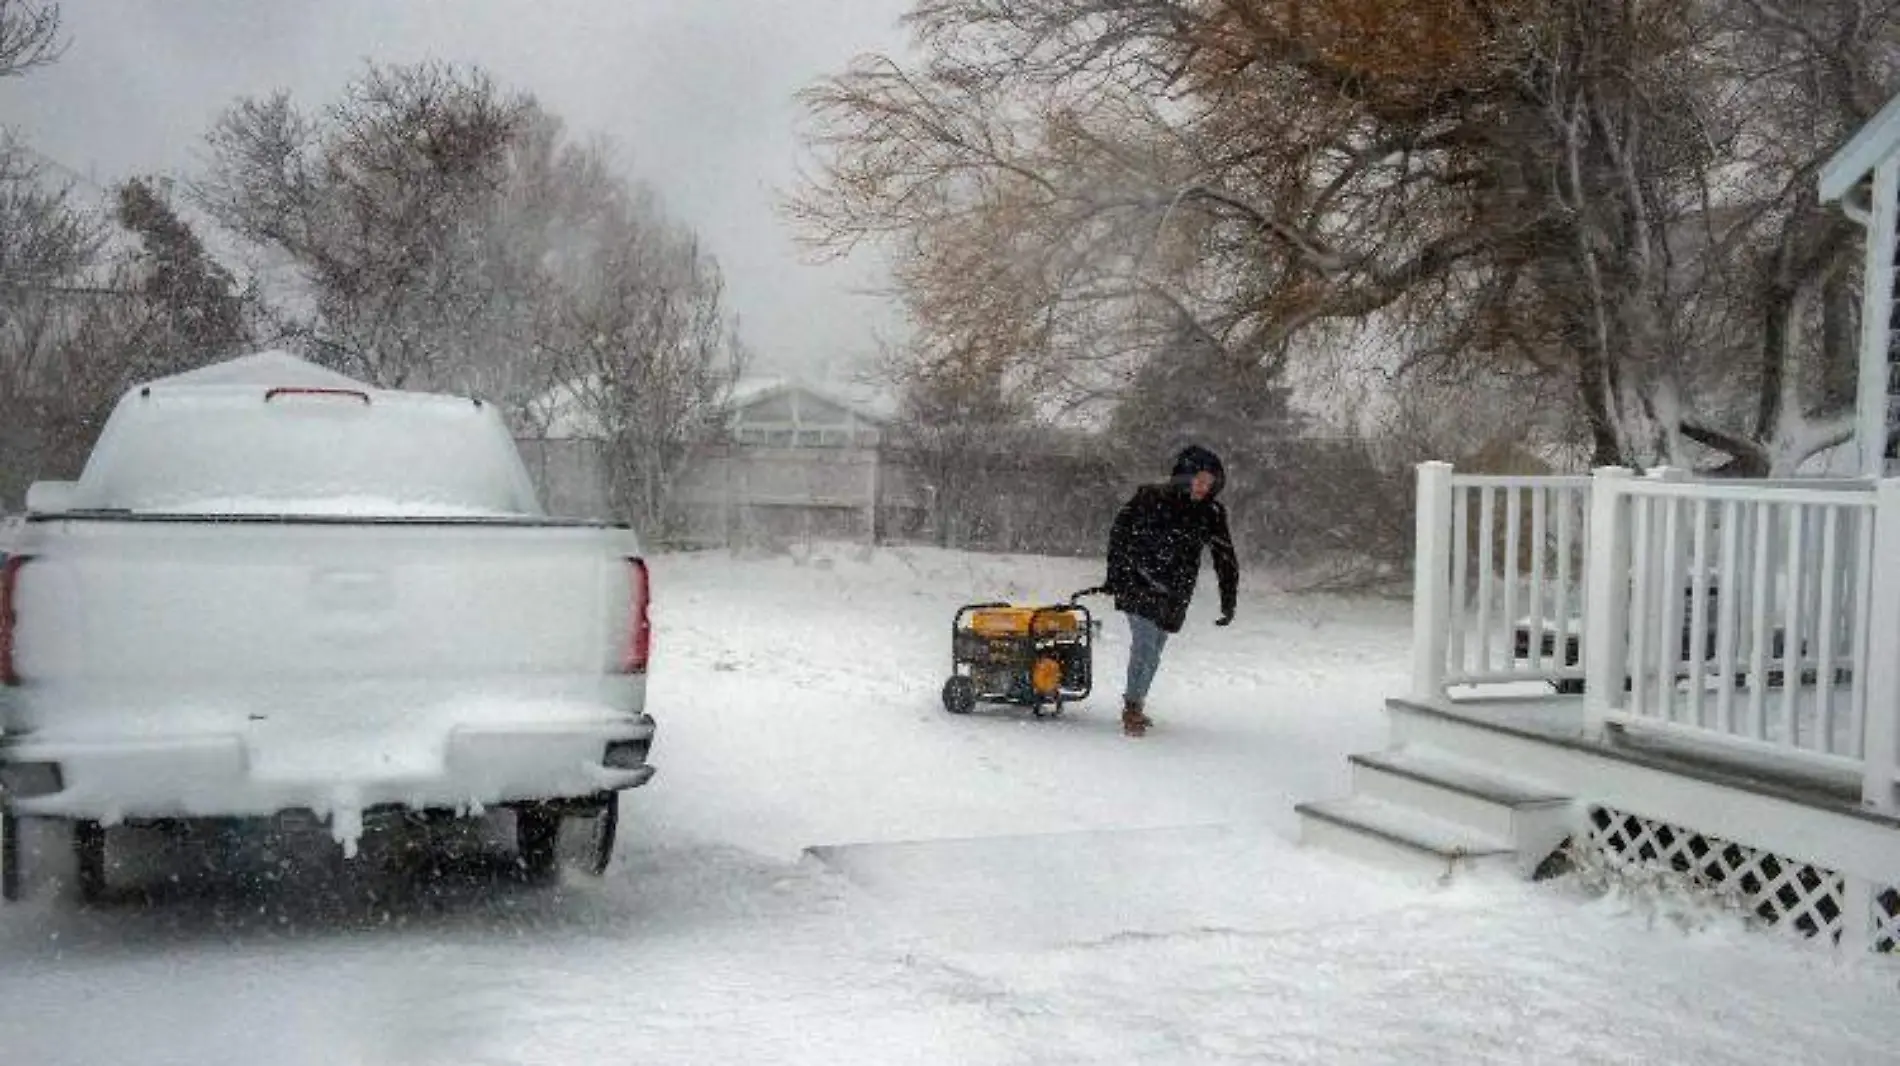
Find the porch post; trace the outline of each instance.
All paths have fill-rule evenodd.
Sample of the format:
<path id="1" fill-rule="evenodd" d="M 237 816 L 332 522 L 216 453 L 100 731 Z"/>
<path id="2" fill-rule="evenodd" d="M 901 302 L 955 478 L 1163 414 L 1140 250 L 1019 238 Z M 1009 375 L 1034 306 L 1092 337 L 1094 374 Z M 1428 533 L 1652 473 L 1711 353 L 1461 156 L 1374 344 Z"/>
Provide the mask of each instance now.
<path id="1" fill-rule="evenodd" d="M 1883 477 L 1889 385 L 1888 353 L 1893 309 L 1895 240 L 1900 208 L 1900 156 L 1881 163 L 1874 172 L 1871 209 L 1866 224 L 1858 382 L 1856 398 L 1856 442 L 1860 459 L 1860 476 L 1871 478 Z"/>
<path id="2" fill-rule="evenodd" d="M 1588 736 L 1601 736 L 1610 712 L 1621 705 L 1627 658 L 1629 570 L 1629 542 L 1623 522 L 1624 484 L 1634 476 L 1628 468 L 1603 466 L 1593 471 L 1586 567 L 1585 631 L 1582 655 L 1585 674 L 1584 725 Z"/>
<path id="3" fill-rule="evenodd" d="M 1453 515 L 1453 465 L 1433 460 L 1418 465 L 1414 565 L 1413 674 L 1412 697 L 1420 701 L 1434 701 L 1444 696 L 1450 616 L 1450 551 Z"/>
<path id="4" fill-rule="evenodd" d="M 1881 479 L 1876 491 L 1875 540 L 1871 593 L 1872 603 L 1867 642 L 1868 695 L 1863 726 L 1863 806 L 1884 813 L 1900 813 L 1900 802 L 1896 802 L 1895 780 L 1900 771 L 1900 478 Z"/>

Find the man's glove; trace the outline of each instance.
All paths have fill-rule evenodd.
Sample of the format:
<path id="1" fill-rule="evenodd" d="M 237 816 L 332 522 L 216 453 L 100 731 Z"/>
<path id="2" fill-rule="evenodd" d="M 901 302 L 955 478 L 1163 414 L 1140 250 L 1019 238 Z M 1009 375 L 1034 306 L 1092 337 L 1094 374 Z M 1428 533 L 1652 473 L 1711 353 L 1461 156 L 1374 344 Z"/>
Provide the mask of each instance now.
<path id="1" fill-rule="evenodd" d="M 1222 627 L 1228 626 L 1234 619 L 1234 612 L 1230 609 L 1224 611 L 1216 621 L 1215 624 Z"/>

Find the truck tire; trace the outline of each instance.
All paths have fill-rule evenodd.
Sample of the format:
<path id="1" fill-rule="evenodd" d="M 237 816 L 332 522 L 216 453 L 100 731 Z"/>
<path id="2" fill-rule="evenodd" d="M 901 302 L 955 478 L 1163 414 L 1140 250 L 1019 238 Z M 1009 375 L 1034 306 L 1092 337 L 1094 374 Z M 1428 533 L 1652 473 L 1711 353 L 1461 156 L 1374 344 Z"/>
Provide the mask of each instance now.
<path id="1" fill-rule="evenodd" d="M 21 818 L 10 812 L 0 813 L 0 901 L 15 902 L 22 898 L 22 875 L 21 860 L 22 850 L 20 842 Z"/>
<path id="2" fill-rule="evenodd" d="M 611 862 L 617 833 L 619 792 L 607 792 L 597 812 L 591 815 L 580 815 L 569 819 L 569 823 L 579 823 L 574 856 L 579 867 L 592 876 L 603 876 Z"/>
<path id="3" fill-rule="evenodd" d="M 106 863 L 106 830 L 98 821 L 81 820 L 73 823 L 72 827 L 77 889 L 80 900 L 86 903 L 97 902 L 104 894 L 107 886 Z"/>
<path id="4" fill-rule="evenodd" d="M 543 805 L 524 805 L 515 809 L 518 862 L 526 879 L 532 882 L 544 882 L 554 879 L 557 873 L 559 833 L 562 820 L 559 812 Z"/>

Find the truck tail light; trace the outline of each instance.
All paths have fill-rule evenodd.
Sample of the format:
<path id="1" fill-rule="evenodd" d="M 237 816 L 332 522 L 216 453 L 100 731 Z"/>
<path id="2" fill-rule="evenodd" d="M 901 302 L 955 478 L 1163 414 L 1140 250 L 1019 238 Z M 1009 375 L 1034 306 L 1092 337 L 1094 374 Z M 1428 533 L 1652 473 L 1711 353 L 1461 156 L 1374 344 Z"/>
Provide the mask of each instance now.
<path id="1" fill-rule="evenodd" d="M 627 645 L 622 658 L 621 672 L 631 674 L 645 674 L 648 668 L 651 648 L 650 597 L 650 577 L 647 565 L 643 559 L 635 558 L 628 560 L 631 570 L 630 622 Z"/>
<path id="2" fill-rule="evenodd" d="M 0 560 L 0 685 L 17 686 L 21 680 L 16 671 L 14 658 L 17 617 L 15 607 L 15 596 L 21 570 L 30 558 L 22 555 L 9 555 Z"/>

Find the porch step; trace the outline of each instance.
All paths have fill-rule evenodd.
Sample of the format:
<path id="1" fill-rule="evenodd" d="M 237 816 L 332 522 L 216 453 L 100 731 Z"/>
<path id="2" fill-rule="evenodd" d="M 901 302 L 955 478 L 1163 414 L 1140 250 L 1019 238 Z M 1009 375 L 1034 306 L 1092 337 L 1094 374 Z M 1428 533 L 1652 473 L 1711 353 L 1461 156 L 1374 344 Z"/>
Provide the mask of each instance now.
<path id="1" fill-rule="evenodd" d="M 1354 797 L 1296 806 L 1301 826 L 1301 843 L 1403 872 L 1444 876 L 1482 865 L 1508 868 L 1513 865 L 1516 853 L 1508 842 L 1474 831 L 1470 827 L 1426 814 L 1408 807 L 1365 796 Z"/>
<path id="2" fill-rule="evenodd" d="M 1427 747 L 1350 755 L 1354 794 L 1417 810 L 1506 843 L 1519 850 L 1534 850 L 1555 833 L 1552 843 L 1562 838 L 1562 823 L 1569 798 L 1542 787 L 1500 776 L 1477 764 Z"/>

